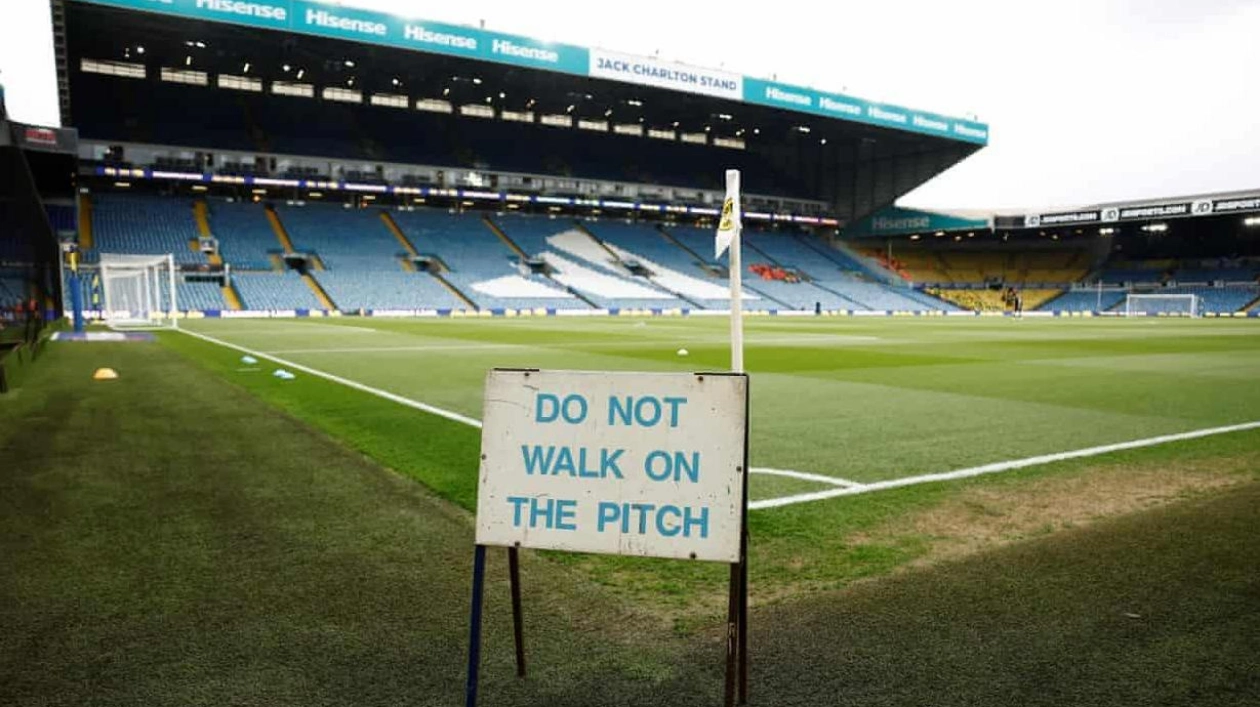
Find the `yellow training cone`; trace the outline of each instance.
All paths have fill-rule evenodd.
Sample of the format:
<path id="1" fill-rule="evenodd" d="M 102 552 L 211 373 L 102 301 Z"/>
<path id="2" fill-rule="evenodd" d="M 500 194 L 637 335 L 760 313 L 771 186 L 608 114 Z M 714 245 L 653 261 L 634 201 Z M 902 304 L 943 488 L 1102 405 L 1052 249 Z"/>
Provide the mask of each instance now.
<path id="1" fill-rule="evenodd" d="M 93 375 L 93 380 L 113 380 L 119 377 L 117 372 L 110 368 L 98 368 Z"/>

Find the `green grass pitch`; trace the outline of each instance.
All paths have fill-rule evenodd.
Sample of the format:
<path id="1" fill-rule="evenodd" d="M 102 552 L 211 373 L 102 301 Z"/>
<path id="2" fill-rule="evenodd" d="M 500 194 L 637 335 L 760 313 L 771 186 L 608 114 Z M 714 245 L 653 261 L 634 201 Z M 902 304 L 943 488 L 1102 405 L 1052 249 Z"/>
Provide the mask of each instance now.
<path id="1" fill-rule="evenodd" d="M 751 464 L 867 483 L 1260 419 L 1260 329 L 1252 321 L 748 318 L 746 327 L 746 366 L 752 377 Z M 346 319 L 299 321 L 200 321 L 187 326 L 197 332 L 471 417 L 479 418 L 484 371 L 495 366 L 608 370 L 720 370 L 729 366 L 728 322 L 725 318 L 585 319 L 370 320 Z M 766 597 L 794 596 L 804 589 L 839 587 L 855 579 L 879 575 L 932 554 L 934 530 L 897 526 L 898 517 L 929 512 L 972 486 L 1011 482 L 982 480 L 950 485 L 928 485 L 841 501 L 837 500 L 752 512 L 752 559 Z M 236 370 L 237 351 L 219 350 L 220 370 L 230 379 L 279 397 L 281 404 L 426 484 L 466 509 L 474 508 L 477 430 L 377 400 L 370 405 L 389 422 L 353 411 L 365 395 L 322 384 L 309 398 L 257 372 Z M 599 581 L 632 597 L 651 596 L 666 617 L 684 630 L 695 621 L 697 606 L 720 614 L 722 598 L 719 566 L 556 554 L 559 562 L 578 565 Z M 754 474 L 750 486 L 751 499 L 774 498 L 832 488 L 816 482 Z M 1258 431 L 1191 444 L 1188 449 L 1256 448 Z M 1111 455 L 1112 462 L 1159 459 L 1182 452 L 1186 445 Z M 1084 460 L 1056 465 L 1062 469 L 1094 469 L 1098 463 Z M 171 345 L 201 349 L 205 344 L 169 336 Z M 1053 471 L 1042 468 L 1015 474 L 1029 479 Z M 855 545 L 854 535 L 877 534 Z"/>
<path id="2" fill-rule="evenodd" d="M 479 430 L 303 373 L 291 382 L 273 378 L 274 363 L 243 364 L 240 352 L 172 331 L 153 344 L 54 344 L 0 405 L 0 536 L 0 624 L 0 702 L 7 704 L 453 704 L 460 696 Z M 1253 562 L 1260 551 L 1260 430 L 1250 430 L 951 482 L 926 484 L 751 512 L 754 704 L 973 704 L 1237 704 L 1259 700 L 1260 590 Z M 1260 419 L 1260 328 L 1255 321 L 757 318 L 746 320 L 752 400 L 752 464 L 869 483 Z M 526 552 L 525 577 L 531 680 L 512 679 L 502 557 L 491 557 L 485 704 L 613 704 L 711 703 L 719 699 L 724 567 L 711 564 Z M 485 370 L 493 366 L 668 371 L 723 369 L 730 362 L 725 318 L 388 320 L 346 319 L 189 321 L 189 330 L 476 418 Z M 754 474 L 751 497 L 766 500 L 829 488 L 826 484 Z M 119 369 L 118 382 L 86 383 L 99 364 Z"/>

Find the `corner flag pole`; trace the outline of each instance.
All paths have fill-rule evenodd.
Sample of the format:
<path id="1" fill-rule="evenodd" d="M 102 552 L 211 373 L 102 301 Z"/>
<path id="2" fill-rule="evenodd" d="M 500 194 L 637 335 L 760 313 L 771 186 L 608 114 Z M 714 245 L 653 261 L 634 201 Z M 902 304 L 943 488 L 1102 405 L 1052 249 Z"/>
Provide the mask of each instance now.
<path id="1" fill-rule="evenodd" d="M 729 264 L 731 334 L 731 372 L 744 373 L 742 302 L 741 225 L 740 190 L 740 170 L 728 169 L 726 173 L 726 196 L 723 206 L 715 243 L 715 258 L 720 257 L 725 250 L 730 249 Z"/>

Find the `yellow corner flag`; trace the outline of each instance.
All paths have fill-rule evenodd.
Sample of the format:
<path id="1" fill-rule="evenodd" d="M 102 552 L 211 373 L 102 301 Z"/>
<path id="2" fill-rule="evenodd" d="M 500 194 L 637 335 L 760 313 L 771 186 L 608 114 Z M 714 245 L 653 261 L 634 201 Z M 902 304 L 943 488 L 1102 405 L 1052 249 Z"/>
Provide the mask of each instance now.
<path id="1" fill-rule="evenodd" d="M 720 258 L 732 244 L 737 232 L 741 227 L 740 186 L 740 170 L 728 169 L 726 173 L 726 193 L 715 241 L 715 258 Z"/>

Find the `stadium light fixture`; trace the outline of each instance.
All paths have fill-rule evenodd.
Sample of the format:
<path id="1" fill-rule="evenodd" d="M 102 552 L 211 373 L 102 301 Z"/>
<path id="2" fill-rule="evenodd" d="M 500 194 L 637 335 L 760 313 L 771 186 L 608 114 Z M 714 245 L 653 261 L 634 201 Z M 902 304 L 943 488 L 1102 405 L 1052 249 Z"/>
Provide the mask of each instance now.
<path id="1" fill-rule="evenodd" d="M 758 135 L 761 133 L 760 132 L 759 128 L 754 128 L 753 133 L 754 135 Z"/>
<path id="2" fill-rule="evenodd" d="M 958 242 L 962 240 L 962 236 L 960 235 L 955 235 L 954 240 L 956 242 Z"/>
<path id="3" fill-rule="evenodd" d="M 136 48 L 137 53 L 142 55 L 144 54 L 146 50 L 144 46 L 140 45 L 139 44 Z"/>
<path id="4" fill-rule="evenodd" d="M 607 109 L 604 113 L 604 117 L 606 117 L 606 118 L 611 116 L 613 112 L 612 109 Z"/>
<path id="5" fill-rule="evenodd" d="M 356 65 L 354 61 L 348 59 L 343 62 L 345 67 L 350 68 L 354 68 Z"/>
<path id="6" fill-rule="evenodd" d="M 252 190 L 252 194 L 259 195 L 265 195 L 267 192 L 265 188 L 256 188 Z"/>
<path id="7" fill-rule="evenodd" d="M 397 87 L 401 86 L 401 80 L 396 77 L 391 80 L 391 84 L 395 87 Z"/>
<path id="8" fill-rule="evenodd" d="M 672 124 L 673 129 L 674 128 L 678 128 L 680 126 L 680 122 L 679 121 L 674 121 Z"/>
<path id="9" fill-rule="evenodd" d="M 941 237 L 945 235 L 945 232 L 942 230 L 938 230 L 933 234 L 937 237 Z"/>
<path id="10" fill-rule="evenodd" d="M 732 115 L 724 113 L 721 113 L 716 116 L 720 119 L 725 121 L 729 121 L 733 119 Z"/>
<path id="11" fill-rule="evenodd" d="M 287 73 L 291 70 L 291 65 L 286 63 L 282 66 L 282 70 Z"/>
<path id="12" fill-rule="evenodd" d="M 1245 226 L 1250 227 L 1260 227 L 1260 217 L 1249 217 L 1245 218 L 1243 222 Z"/>
<path id="13" fill-rule="evenodd" d="M 451 89 L 448 87 L 443 89 L 442 95 L 445 97 L 445 96 L 449 96 L 450 92 Z"/>
<path id="14" fill-rule="evenodd" d="M 574 104 L 570 104 L 566 109 L 566 113 L 570 113 L 570 114 L 575 110 L 575 106 Z"/>
<path id="15" fill-rule="evenodd" d="M 193 191 L 204 192 L 208 190 L 208 186 L 198 184 L 191 187 Z"/>
<path id="16" fill-rule="evenodd" d="M 486 96 L 484 101 L 488 104 L 492 103 L 493 99 L 491 96 Z"/>
<path id="17" fill-rule="evenodd" d="M 635 99 L 628 99 L 625 104 L 636 107 L 642 107 L 643 104 L 642 101 Z"/>
<path id="18" fill-rule="evenodd" d="M 826 145 L 827 143 L 827 139 L 825 138 L 821 138 L 820 141 L 820 145 Z"/>
<path id="19" fill-rule="evenodd" d="M 303 78 L 305 71 L 304 67 L 303 69 L 299 69 L 296 75 L 296 79 L 300 80 Z"/>
<path id="20" fill-rule="evenodd" d="M 802 125 L 795 128 L 800 132 L 804 134 L 808 134 L 811 132 L 811 128 L 807 126 Z"/>
<path id="21" fill-rule="evenodd" d="M 478 77 L 473 77 L 472 82 L 476 85 L 480 85 L 482 84 L 482 80 Z"/>
<path id="22" fill-rule="evenodd" d="M 323 192 L 313 191 L 308 193 L 308 198 L 322 198 Z"/>
<path id="23" fill-rule="evenodd" d="M 910 240 L 915 241 L 916 241 L 920 240 L 921 236 L 918 234 L 914 234 L 910 236 Z"/>
<path id="24" fill-rule="evenodd" d="M 192 62 L 192 58 L 190 54 L 186 56 L 185 65 L 187 66 L 191 66 Z"/>
<path id="25" fill-rule="evenodd" d="M 247 61 L 243 66 L 242 74 L 248 74 L 252 65 L 251 63 Z"/>
<path id="26" fill-rule="evenodd" d="M 127 182 L 114 182 L 112 186 L 119 188 L 130 188 L 131 184 Z"/>
<path id="27" fill-rule="evenodd" d="M 1116 229 L 1112 227 L 1104 227 L 1099 230 L 1100 235 L 1106 236 L 1114 234 L 1116 231 Z"/>
<path id="28" fill-rule="evenodd" d="M 531 108 L 537 103 L 536 99 L 532 98 L 527 102 L 526 106 L 527 108 Z"/>
<path id="29" fill-rule="evenodd" d="M 499 95 L 499 99 L 504 100 L 502 99 L 506 99 L 506 95 L 505 92 L 500 92 Z"/>

